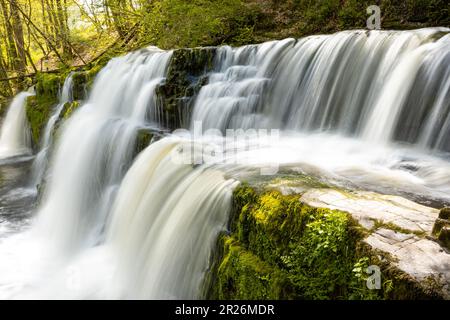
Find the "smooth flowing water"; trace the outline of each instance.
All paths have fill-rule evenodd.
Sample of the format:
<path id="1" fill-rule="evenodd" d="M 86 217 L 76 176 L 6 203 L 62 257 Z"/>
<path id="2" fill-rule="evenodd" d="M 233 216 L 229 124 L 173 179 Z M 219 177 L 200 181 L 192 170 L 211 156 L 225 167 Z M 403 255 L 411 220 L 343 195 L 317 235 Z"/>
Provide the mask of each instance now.
<path id="1" fill-rule="evenodd" d="M 217 54 L 214 73 L 210 75 L 208 85 L 202 88 L 193 112 L 192 121 L 202 121 L 203 129 L 216 128 L 223 131 L 228 128 L 272 128 L 302 132 L 329 132 L 364 138 L 372 143 L 381 144 L 394 140 L 400 140 L 448 151 L 444 142 L 438 137 L 447 135 L 449 122 L 437 115 L 447 115 L 449 106 L 450 40 L 449 29 L 442 28 L 400 32 L 392 31 L 350 31 L 329 35 L 312 36 L 298 40 L 291 39 L 238 48 L 222 47 Z M 411 120 L 405 123 L 405 116 Z"/>
<path id="2" fill-rule="evenodd" d="M 83 107 L 78 110 L 63 125 L 60 139 L 56 145 L 50 168 L 48 181 L 39 210 L 36 233 L 46 236 L 54 249 L 65 255 L 70 255 L 84 247 L 92 246 L 99 242 L 108 212 L 116 191 L 132 160 L 135 141 L 138 130 L 147 125 L 146 114 L 148 103 L 139 103 L 141 95 L 150 95 L 154 93 L 154 85 L 148 86 L 162 81 L 172 53 L 152 49 L 114 59 L 100 72 L 94 84 L 90 98 Z"/>
<path id="3" fill-rule="evenodd" d="M 178 131 L 151 144 L 133 161 L 137 132 L 159 123 L 164 111 L 157 97 L 157 88 L 164 83 L 172 53 L 151 48 L 113 59 L 97 76 L 88 101 L 63 124 L 50 159 L 47 182 L 36 216 L 29 229 L 0 239 L 0 256 L 10 257 L 0 261 L 0 298 L 201 298 L 203 282 L 217 234 L 226 229 L 233 188 L 244 178 L 286 170 L 313 175 L 325 182 L 347 188 L 366 189 L 393 194 L 400 194 L 425 203 L 450 204 L 450 145 L 447 139 L 450 128 L 450 29 L 434 28 L 411 31 L 348 31 L 335 34 L 277 41 L 237 48 L 225 47 L 218 48 L 213 70 L 195 99 L 190 117 L 190 131 Z M 244 129 L 244 137 L 222 136 L 228 129 Z M 279 129 L 278 135 L 259 135 L 254 129 Z"/>
<path id="4" fill-rule="evenodd" d="M 26 116 L 26 112 L 25 107 L 27 98 L 34 94 L 29 92 L 21 92 L 12 101 L 2 125 L 0 137 L 0 158 L 3 159 L 18 156 L 31 154 L 31 144 L 30 131 Z"/>
<path id="5" fill-rule="evenodd" d="M 72 96 L 73 76 L 71 73 L 65 80 L 59 96 L 59 102 L 54 108 L 54 110 L 46 125 L 41 143 L 41 147 L 35 158 L 32 168 L 32 173 L 31 184 L 33 187 L 37 186 L 41 183 L 47 168 L 50 149 L 52 147 L 54 130 L 57 122 L 60 119 L 61 113 L 64 108 L 66 104 L 72 101 Z"/>

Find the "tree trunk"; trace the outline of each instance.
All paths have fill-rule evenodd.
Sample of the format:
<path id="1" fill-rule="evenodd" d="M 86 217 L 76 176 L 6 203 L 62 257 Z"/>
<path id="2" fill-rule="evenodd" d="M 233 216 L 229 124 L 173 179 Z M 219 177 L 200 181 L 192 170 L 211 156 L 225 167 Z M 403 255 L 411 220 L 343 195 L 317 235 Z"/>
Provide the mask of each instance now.
<path id="1" fill-rule="evenodd" d="M 127 24 L 122 18 L 123 13 L 121 9 L 124 4 L 124 2 L 115 0 L 105 0 L 106 10 L 109 10 L 111 14 L 113 20 L 113 24 L 120 37 L 125 37 L 127 33 Z"/>
<path id="2" fill-rule="evenodd" d="M 5 0 L 0 0 L 0 4 L 3 14 L 4 18 L 7 42 L 7 47 L 8 63 L 7 65 L 12 69 L 16 69 L 16 63 L 18 58 L 18 54 L 16 48 L 14 38 L 14 34 L 12 28 L 10 17 L 9 10 L 6 4 Z"/>
<path id="3" fill-rule="evenodd" d="M 19 75 L 25 73 L 26 69 L 27 61 L 25 49 L 23 29 L 22 21 L 18 9 L 18 5 L 17 0 L 10 0 L 10 6 L 13 28 L 13 32 L 17 51 L 18 55 L 17 59 L 16 68 L 15 68 Z"/>
<path id="4" fill-rule="evenodd" d="M 65 11 L 65 6 L 64 8 L 60 0 L 55 0 L 56 4 L 56 14 L 58 21 L 59 29 L 59 34 L 61 38 L 61 42 L 63 50 L 64 55 L 68 56 L 72 56 L 72 52 L 71 47 L 69 43 L 69 29 L 67 23 L 67 15 Z"/>

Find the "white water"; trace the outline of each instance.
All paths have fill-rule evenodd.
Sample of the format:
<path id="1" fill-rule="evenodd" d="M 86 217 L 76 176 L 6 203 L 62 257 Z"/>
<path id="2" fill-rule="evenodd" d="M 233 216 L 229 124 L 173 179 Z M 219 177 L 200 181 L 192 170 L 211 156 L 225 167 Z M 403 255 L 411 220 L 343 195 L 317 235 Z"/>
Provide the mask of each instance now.
<path id="1" fill-rule="evenodd" d="M 66 255 L 70 255 L 84 247 L 92 246 L 99 242 L 106 217 L 117 187 L 131 162 L 137 130 L 146 125 L 146 112 L 147 104 L 136 104 L 140 95 L 154 92 L 153 87 L 146 86 L 155 81 L 162 81 L 171 54 L 153 49 L 140 53 L 135 53 L 119 58 L 113 59 L 98 75 L 93 87 L 92 94 L 88 101 L 63 124 L 61 136 L 56 146 L 51 163 L 48 182 L 39 211 L 36 231 L 38 235 L 45 235 L 53 249 Z"/>
<path id="2" fill-rule="evenodd" d="M 52 145 L 53 139 L 54 129 L 57 122 L 60 117 L 62 111 L 67 103 L 72 101 L 72 88 L 73 84 L 72 73 L 66 79 L 63 85 L 62 89 L 60 93 L 59 102 L 54 108 L 54 110 L 46 125 L 41 143 L 41 147 L 39 152 L 37 154 L 32 166 L 32 172 L 31 183 L 33 187 L 34 187 L 40 184 L 43 178 L 45 171 L 47 167 L 49 152 Z"/>
<path id="3" fill-rule="evenodd" d="M 115 205 L 112 211 L 113 217 L 107 241 L 118 254 L 117 284 L 124 297 L 156 299 L 180 299 L 200 298 L 200 289 L 205 272 L 208 267 L 209 258 L 219 232 L 225 230 L 231 201 L 231 192 L 237 181 L 224 178 L 224 173 L 213 168 L 199 167 L 195 169 L 189 164 L 174 164 L 173 159 L 181 142 L 177 139 L 167 138 L 154 144 L 142 153 L 127 174 L 119 191 Z"/>
<path id="4" fill-rule="evenodd" d="M 26 155 L 31 153 L 31 144 L 30 131 L 26 114 L 25 106 L 26 104 L 26 99 L 33 94 L 28 92 L 21 92 L 12 101 L 2 125 L 0 137 L 0 158 L 7 158 L 22 155 Z"/>
<path id="5" fill-rule="evenodd" d="M 434 42 L 433 37 L 440 32 L 450 32 L 445 27 L 402 32 L 388 31 L 350 31 L 329 35 L 311 36 L 299 40 L 289 39 L 238 48 L 223 47 L 218 50 L 215 70 L 209 78 L 209 83 L 202 88 L 197 99 L 191 121 L 203 121 L 203 128 L 216 128 L 223 131 L 227 128 L 271 128 L 292 130 L 301 132 L 324 131 L 365 138 L 374 143 L 386 143 L 396 139 L 397 130 L 406 132 L 400 140 L 415 143 L 419 142 L 418 135 L 422 126 L 439 126 L 435 130 L 443 134 L 450 130 L 450 121 L 442 125 L 440 119 L 428 118 L 428 125 L 422 114 L 447 114 L 448 100 L 448 75 L 450 68 L 450 35 L 446 35 Z M 436 143 L 436 136 L 424 138 L 427 147 L 444 146 L 444 142 Z M 404 127 L 403 119 L 407 116 L 412 117 L 411 122 L 420 122 L 412 128 Z M 442 87 L 436 87 L 432 82 L 442 78 Z M 437 95 L 438 99 L 430 99 Z"/>
<path id="6" fill-rule="evenodd" d="M 226 229 L 231 193 L 239 180 L 261 174 L 259 169 L 277 164 L 280 168 L 313 175 L 326 182 L 351 188 L 364 188 L 450 203 L 450 164 L 447 153 L 449 149 L 446 137 L 450 130 L 449 110 L 450 38 L 447 34 L 436 41 L 436 34 L 449 29 L 426 29 L 406 32 L 353 31 L 326 36 L 313 36 L 298 40 L 289 39 L 239 48 L 219 47 L 214 70 L 196 98 L 191 120 L 193 132 L 195 120 L 202 121 L 203 129 L 252 128 L 282 128 L 279 140 L 246 140 L 249 145 L 227 145 L 228 140 L 218 135 L 200 137 L 193 146 L 209 163 L 195 165 L 172 160 L 189 143 L 189 136 L 169 136 L 151 145 L 131 164 L 137 130 L 165 118 L 154 92 L 164 80 L 171 53 L 150 49 L 112 60 L 96 79 L 90 98 L 64 125 L 50 163 L 49 179 L 36 221 L 31 230 L 0 240 L 0 257 L 9 257 L 0 261 L 0 298 L 200 298 L 202 284 L 217 234 Z M 213 156 L 211 150 L 223 151 L 222 158 Z"/>

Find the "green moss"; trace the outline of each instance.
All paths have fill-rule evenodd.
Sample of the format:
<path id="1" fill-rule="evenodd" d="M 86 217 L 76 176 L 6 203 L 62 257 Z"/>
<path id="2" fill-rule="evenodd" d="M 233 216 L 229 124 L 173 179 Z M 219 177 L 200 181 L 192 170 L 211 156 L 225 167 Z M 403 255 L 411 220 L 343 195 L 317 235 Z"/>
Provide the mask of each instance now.
<path id="1" fill-rule="evenodd" d="M 32 134 L 32 138 L 34 146 L 38 146 L 42 133 L 55 105 L 58 103 L 58 96 L 61 88 L 70 72 L 73 72 L 73 96 L 74 102 L 67 104 L 62 113 L 64 119 L 67 119 L 80 104 L 80 100 L 86 99 L 86 92 L 91 86 L 96 75 L 103 66 L 103 62 L 98 62 L 77 71 L 67 69 L 57 73 L 37 73 L 35 80 L 36 95 L 28 98 L 27 111 L 27 115 L 30 125 Z"/>
<path id="2" fill-rule="evenodd" d="M 424 231 L 411 230 L 403 228 L 402 228 L 391 222 L 387 223 L 379 220 L 375 220 L 374 222 L 374 226 L 372 227 L 372 231 L 374 231 L 381 228 L 392 230 L 396 232 L 407 234 L 413 234 L 419 237 L 424 237 L 428 234 Z"/>
<path id="3" fill-rule="evenodd" d="M 310 188 L 328 188 L 331 186 L 324 183 L 314 176 L 296 172 L 288 174 L 282 174 L 277 176 L 277 178 L 271 180 L 271 185 L 282 185 L 290 187 L 298 187 L 298 186 Z"/>
<path id="4" fill-rule="evenodd" d="M 96 76 L 103 67 L 104 67 L 105 63 L 101 60 L 95 64 L 88 67 L 84 67 L 82 70 L 74 71 L 73 74 L 73 100 L 82 100 L 86 99 L 86 93 L 91 89 Z"/>
<path id="5" fill-rule="evenodd" d="M 0 95 L 0 118 L 3 118 L 5 114 L 9 103 L 9 99 Z"/>
<path id="6" fill-rule="evenodd" d="M 290 282 L 287 276 L 286 272 L 265 262 L 252 253 L 239 246 L 237 242 L 228 237 L 224 237 L 223 240 L 225 251 L 224 257 L 218 269 L 220 276 L 217 285 L 218 294 L 217 298 L 222 299 L 278 299 L 281 297 L 288 297 L 293 293 L 290 289 Z"/>
<path id="7" fill-rule="evenodd" d="M 297 241 L 303 230 L 308 220 L 308 214 L 300 201 L 298 196 L 283 196 L 277 191 L 270 191 L 259 196 L 257 201 L 251 205 L 245 204 L 241 210 L 237 231 L 238 239 L 263 259 L 274 264 L 281 264 L 280 258 L 288 252 L 290 242 Z"/>
<path id="8" fill-rule="evenodd" d="M 259 193 L 245 183 L 234 191 L 233 212 L 230 223 L 230 234 L 219 239 L 216 260 L 208 278 L 211 288 L 208 296 L 213 298 L 244 299 L 379 299 L 387 296 L 393 290 L 394 282 L 388 278 L 384 279 L 382 290 L 369 290 L 366 286 L 367 275 L 354 270 L 365 270 L 365 264 L 377 262 L 376 255 L 360 243 L 364 236 L 359 227 L 349 214 L 340 211 L 311 207 L 301 202 L 299 195 L 283 195 L 277 191 L 266 190 Z"/>
<path id="9" fill-rule="evenodd" d="M 444 207 L 446 208 L 442 208 L 439 213 L 439 218 L 442 219 L 449 220 L 450 218 L 450 208 L 448 207 Z"/>
<path id="10" fill-rule="evenodd" d="M 167 49 L 174 48 L 205 46 L 218 45 L 225 43 L 232 44 L 243 44 L 253 40 L 253 26 L 257 17 L 256 8 L 250 8 L 243 0 L 197 0 L 193 1 L 173 0 L 163 0 L 152 2 L 149 6 L 142 22 L 142 27 L 138 36 L 143 42 L 155 44 L 159 47 Z"/>
<path id="11" fill-rule="evenodd" d="M 26 112 L 30 125 L 33 144 L 36 148 L 39 144 L 40 138 L 54 107 L 58 102 L 58 95 L 61 87 L 64 83 L 65 78 L 68 74 L 67 69 L 59 73 L 38 73 L 36 76 L 36 82 L 35 86 L 37 95 L 29 97 L 27 101 Z"/>
<path id="12" fill-rule="evenodd" d="M 187 126 L 189 122 L 189 117 L 191 113 L 192 102 L 192 98 L 200 89 L 205 84 L 207 79 L 206 75 L 213 67 L 213 62 L 216 50 L 215 48 L 196 48 L 192 49 L 179 49 L 174 51 L 169 66 L 165 84 L 161 86 L 157 89 L 157 93 L 163 107 L 164 114 L 161 125 L 168 127 L 166 128 L 174 129 Z"/>
<path id="13" fill-rule="evenodd" d="M 50 95 L 41 95 L 37 94 L 39 95 L 29 97 L 27 101 L 26 111 L 27 117 L 29 121 L 32 135 L 32 140 L 35 147 L 39 145 L 41 135 L 51 114 L 52 109 L 58 101 L 56 96 Z"/>
<path id="14" fill-rule="evenodd" d="M 150 130 L 142 129 L 140 130 L 139 130 L 137 134 L 135 147 L 134 150 L 134 154 L 136 155 L 138 154 L 148 146 L 149 146 L 151 142 L 154 135 Z"/>
<path id="15" fill-rule="evenodd" d="M 76 101 L 66 103 L 61 113 L 63 118 L 64 119 L 68 119 L 73 113 L 80 105 L 80 101 L 76 100 Z"/>
<path id="16" fill-rule="evenodd" d="M 45 96 L 54 98 L 58 98 L 59 89 L 63 84 L 66 77 L 68 73 L 65 71 L 58 73 L 38 73 L 36 76 L 36 96 Z"/>

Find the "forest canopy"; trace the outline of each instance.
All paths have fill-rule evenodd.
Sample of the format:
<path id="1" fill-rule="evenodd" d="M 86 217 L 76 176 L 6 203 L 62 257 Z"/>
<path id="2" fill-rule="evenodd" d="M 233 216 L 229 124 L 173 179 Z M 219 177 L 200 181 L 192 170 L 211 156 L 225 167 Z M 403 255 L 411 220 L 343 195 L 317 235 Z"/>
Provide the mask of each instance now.
<path id="1" fill-rule="evenodd" d="M 102 57 L 111 56 L 148 45 L 154 45 L 164 49 L 226 44 L 239 45 L 262 41 L 356 28 L 364 28 L 367 15 L 365 9 L 370 4 L 380 4 L 383 16 L 383 27 L 399 29 L 424 27 L 437 25 L 449 26 L 448 4 L 443 0 L 387 0 L 383 1 L 335 0 L 185 0 L 0 0 L 0 93 L 0 97 L 9 97 L 29 84 L 31 75 L 41 72 L 84 66 Z"/>

